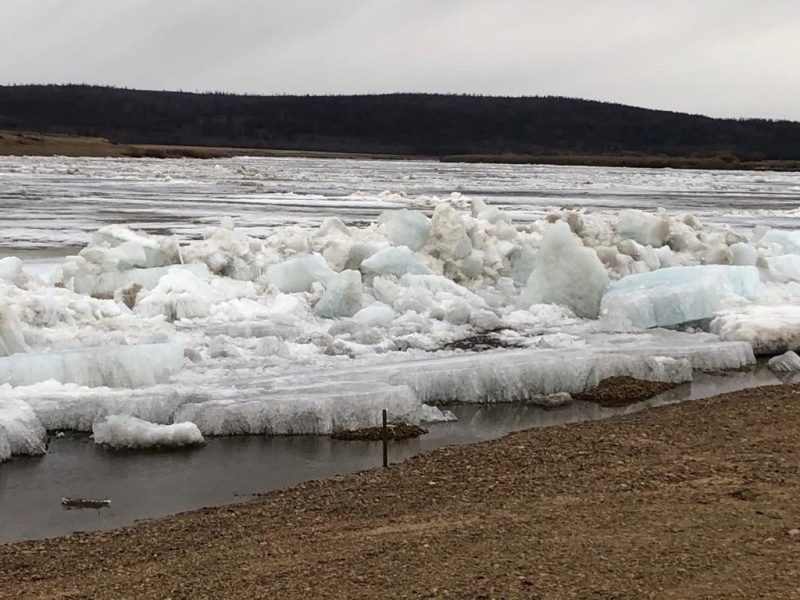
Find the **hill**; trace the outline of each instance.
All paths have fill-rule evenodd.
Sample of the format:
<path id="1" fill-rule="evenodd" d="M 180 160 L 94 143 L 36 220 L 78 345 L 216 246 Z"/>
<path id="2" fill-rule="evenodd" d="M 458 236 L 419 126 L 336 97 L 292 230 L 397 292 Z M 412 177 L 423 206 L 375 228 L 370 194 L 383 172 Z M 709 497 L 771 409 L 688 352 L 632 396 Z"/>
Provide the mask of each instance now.
<path id="1" fill-rule="evenodd" d="M 746 160 L 800 160 L 800 123 L 759 119 L 721 119 L 593 101 L 555 97 L 492 97 L 453 95 L 403 94 L 352 96 L 267 96 L 149 91 L 80 85 L 0 86 L 0 129 L 68 134 L 106 138 L 116 143 L 279 149 L 283 150 L 440 156 L 451 155 L 595 155 L 599 154 L 700 157 L 720 155 Z"/>

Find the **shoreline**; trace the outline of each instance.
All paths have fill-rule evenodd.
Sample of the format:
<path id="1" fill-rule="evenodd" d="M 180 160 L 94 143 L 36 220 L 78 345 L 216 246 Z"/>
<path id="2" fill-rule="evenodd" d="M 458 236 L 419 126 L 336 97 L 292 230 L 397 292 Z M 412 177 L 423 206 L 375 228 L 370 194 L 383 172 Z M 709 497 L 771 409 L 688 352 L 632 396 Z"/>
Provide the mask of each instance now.
<path id="1" fill-rule="evenodd" d="M 549 153 L 533 155 L 508 153 L 504 154 L 463 154 L 438 156 L 297 150 L 165 145 L 161 144 L 128 144 L 112 142 L 104 138 L 20 131 L 0 130 L 0 157 L 37 157 L 56 156 L 101 158 L 214 159 L 241 157 L 298 158 L 407 161 L 428 161 L 459 164 L 499 164 L 522 165 L 574 166 L 621 168 L 683 169 L 796 172 L 800 171 L 800 160 L 742 160 L 730 154 L 720 153 L 707 156 L 683 156 L 645 155 L 637 153 L 603 154 L 569 154 Z"/>
<path id="2" fill-rule="evenodd" d="M 800 385 L 750 389 L 653 409 L 631 416 L 518 432 L 493 441 L 463 446 L 448 446 L 385 468 L 310 482 L 273 492 L 245 503 L 180 514 L 122 529 L 0 546 L 0 597 L 180 598 L 193 596 L 299 598 L 505 597 L 510 598 L 587 596 L 625 598 L 710 598 L 795 597 L 800 568 L 795 565 L 800 541 L 800 442 L 795 441 L 800 415 Z"/>

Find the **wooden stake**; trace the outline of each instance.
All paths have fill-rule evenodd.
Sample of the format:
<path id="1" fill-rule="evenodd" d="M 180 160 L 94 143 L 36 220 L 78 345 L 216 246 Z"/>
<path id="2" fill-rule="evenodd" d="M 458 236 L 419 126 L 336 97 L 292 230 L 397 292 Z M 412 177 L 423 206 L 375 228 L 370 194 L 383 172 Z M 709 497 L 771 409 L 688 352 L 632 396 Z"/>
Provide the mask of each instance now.
<path id="1" fill-rule="evenodd" d="M 383 467 L 386 468 L 388 467 L 388 417 L 387 410 L 383 408 L 382 415 L 382 436 L 383 458 Z"/>

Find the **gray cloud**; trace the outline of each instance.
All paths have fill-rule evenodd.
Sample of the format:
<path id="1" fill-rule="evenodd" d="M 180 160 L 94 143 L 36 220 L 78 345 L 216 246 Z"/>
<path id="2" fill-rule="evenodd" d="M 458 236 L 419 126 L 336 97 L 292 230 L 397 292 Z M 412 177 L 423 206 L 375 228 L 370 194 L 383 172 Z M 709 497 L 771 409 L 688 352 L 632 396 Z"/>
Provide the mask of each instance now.
<path id="1" fill-rule="evenodd" d="M 492 0 L 261 0 L 4 0 L 0 20 L 0 83 L 32 83 L 84 82 L 156 89 L 211 90 L 258 93 L 366 93 L 404 91 L 451 92 L 515 95 L 566 95 L 720 116 L 757 116 L 800 120 L 800 104 L 794 98 L 800 87 L 800 4 L 791 0 L 603 0 Z"/>

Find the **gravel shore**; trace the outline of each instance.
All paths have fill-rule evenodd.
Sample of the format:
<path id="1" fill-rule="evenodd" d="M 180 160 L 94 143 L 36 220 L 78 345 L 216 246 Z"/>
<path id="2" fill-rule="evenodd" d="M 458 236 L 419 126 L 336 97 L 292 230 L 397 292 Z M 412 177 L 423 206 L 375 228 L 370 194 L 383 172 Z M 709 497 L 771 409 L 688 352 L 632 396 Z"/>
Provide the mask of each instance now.
<path id="1" fill-rule="evenodd" d="M 124 529 L 0 546 L 0 598 L 271 598 L 486 598 L 800 598 L 800 385 L 749 390 L 653 410 L 626 418 L 525 431 L 492 442 L 444 448 L 385 469 L 304 484 L 269 494 L 247 503 L 186 513 Z"/>

